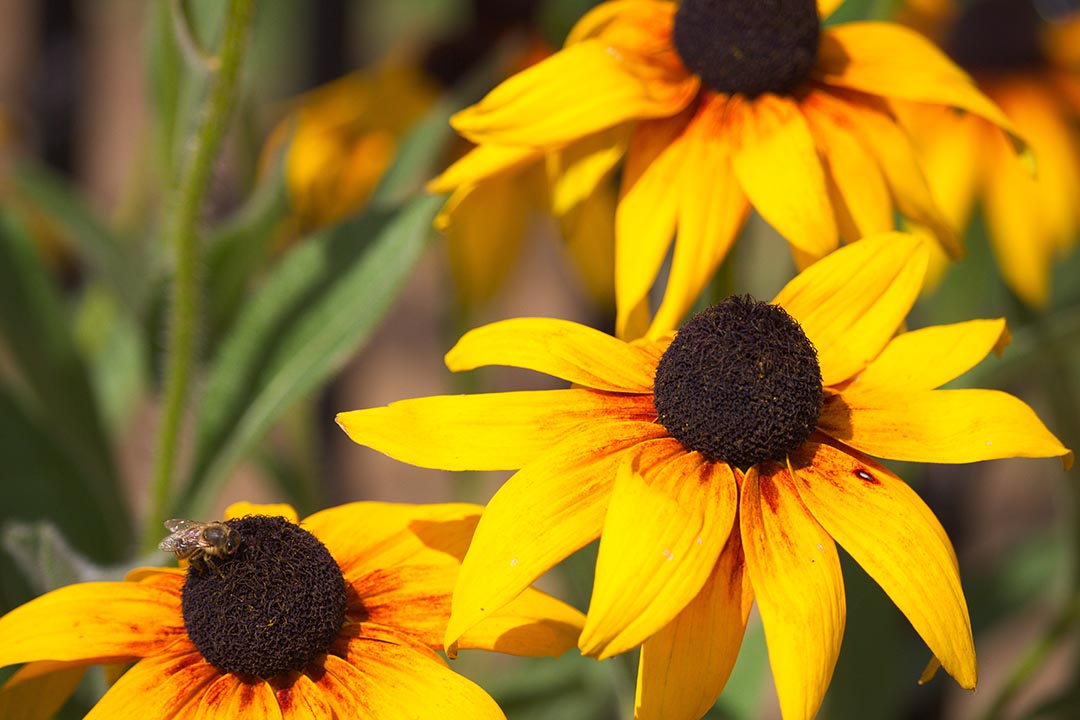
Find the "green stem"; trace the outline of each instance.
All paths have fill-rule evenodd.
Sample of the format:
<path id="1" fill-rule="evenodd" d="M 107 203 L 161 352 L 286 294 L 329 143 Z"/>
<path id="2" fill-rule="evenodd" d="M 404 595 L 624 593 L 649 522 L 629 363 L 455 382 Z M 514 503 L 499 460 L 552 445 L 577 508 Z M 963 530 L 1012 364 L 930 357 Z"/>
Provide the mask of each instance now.
<path id="1" fill-rule="evenodd" d="M 171 499 L 171 490 L 183 421 L 197 355 L 196 348 L 199 329 L 199 304 L 198 271 L 200 252 L 200 240 L 197 229 L 212 170 L 234 103 L 238 81 L 254 10 L 254 0 L 230 0 L 218 70 L 212 78 L 209 93 L 202 110 L 189 157 L 176 187 L 163 239 L 176 252 L 176 265 L 172 285 L 163 407 L 159 430 L 152 489 L 151 508 L 147 522 L 143 548 L 152 549 L 162 534 L 162 527 Z"/>

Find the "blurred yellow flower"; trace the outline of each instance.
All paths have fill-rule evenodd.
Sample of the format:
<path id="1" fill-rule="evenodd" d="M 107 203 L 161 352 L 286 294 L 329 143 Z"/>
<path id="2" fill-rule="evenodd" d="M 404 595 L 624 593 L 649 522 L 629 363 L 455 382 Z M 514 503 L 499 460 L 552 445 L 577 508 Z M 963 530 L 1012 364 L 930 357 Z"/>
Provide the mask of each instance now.
<path id="1" fill-rule="evenodd" d="M 977 200 L 981 203 L 994 253 L 1004 281 L 1024 303 L 1043 308 L 1049 300 L 1051 263 L 1076 243 L 1080 222 L 1080 140 L 1075 127 L 1080 115 L 1080 78 L 1074 64 L 1080 32 L 1080 17 L 1050 25 L 1041 19 L 1031 0 L 979 0 L 962 9 L 948 0 L 910 2 L 903 18 L 938 41 L 960 65 L 970 72 L 986 95 L 999 105 L 1033 149 L 1037 167 L 1034 174 L 1019 161 L 994 126 L 977 116 L 929 107 L 909 108 L 905 118 L 918 148 L 934 195 L 950 223 L 960 232 L 967 226 Z"/>
<path id="2" fill-rule="evenodd" d="M 452 118 L 455 129 L 480 147 L 449 170 L 454 186 L 477 185 L 531 159 L 591 146 L 601 168 L 621 158 L 625 134 L 631 130 L 616 221 L 616 264 L 617 334 L 632 338 L 646 331 L 635 319 L 648 316 L 642 309 L 678 229 L 665 295 L 649 330 L 652 336 L 679 322 L 727 253 L 751 205 L 788 240 L 802 265 L 837 248 L 839 236 L 849 242 L 894 228 L 893 209 L 933 230 L 951 255 L 962 252 L 931 196 L 908 138 L 894 120 L 889 102 L 917 102 L 964 108 L 1008 130 L 1008 120 L 973 85 L 969 78 L 920 35 L 895 24 L 866 22 L 822 27 L 819 17 L 827 17 L 840 2 L 804 0 L 767 4 L 697 0 L 612 0 L 594 9 L 577 24 L 561 52 L 504 82 L 481 101 Z M 579 198 L 592 188 L 580 180 L 572 193 Z"/>
<path id="3" fill-rule="evenodd" d="M 364 205 L 393 159 L 401 137 L 429 108 L 437 95 L 437 88 L 416 68 L 404 63 L 389 62 L 369 71 L 357 71 L 302 95 L 295 102 L 295 108 L 272 130 L 263 153 L 263 167 L 285 146 L 284 174 L 292 212 L 291 226 L 287 234 L 294 236 L 334 223 L 355 212 Z"/>
<path id="4" fill-rule="evenodd" d="M 1009 340 L 1003 320 L 978 320 L 896 334 L 922 286 L 928 252 L 917 239 L 895 234 L 861 240 L 817 262 L 791 281 L 771 303 L 732 297 L 690 319 L 677 333 L 628 343 L 571 321 L 518 318 L 468 332 L 445 358 L 452 371 L 499 364 L 530 369 L 568 380 L 569 389 L 421 398 L 339 414 L 338 422 L 354 441 L 418 466 L 456 470 L 520 469 L 493 495 L 462 565 L 445 640 L 448 650 L 555 564 L 600 537 L 593 594 L 579 645 L 584 654 L 604 658 L 642 645 L 635 718 L 664 720 L 698 719 L 714 704 L 735 662 L 751 603 L 758 602 L 784 719 L 812 719 L 834 672 L 847 610 L 836 541 L 878 582 L 960 686 L 974 688 L 977 672 L 969 619 L 953 548 L 933 513 L 905 483 L 866 454 L 911 461 L 966 463 L 997 458 L 1062 456 L 1067 466 L 1073 457 L 1024 402 L 1003 392 L 978 389 L 938 390 Z"/>
<path id="5" fill-rule="evenodd" d="M 451 590 L 482 508 L 464 504 L 415 506 L 374 503 L 350 503 L 316 513 L 299 524 L 292 507 L 236 504 L 227 511 L 227 523 L 240 547 L 185 569 L 151 568 L 133 571 L 127 581 L 86 583 L 60 588 L 0 617 L 0 666 L 27 662 L 0 690 L 0 717 L 50 718 L 78 683 L 85 665 L 133 662 L 86 717 L 131 720 L 270 718 L 441 717 L 504 718 L 494 701 L 478 686 L 451 671 L 438 653 L 449 615 Z M 523 655 L 558 655 L 574 644 L 583 620 L 579 612 L 538 591 L 529 590 L 464 641 L 467 646 Z"/>

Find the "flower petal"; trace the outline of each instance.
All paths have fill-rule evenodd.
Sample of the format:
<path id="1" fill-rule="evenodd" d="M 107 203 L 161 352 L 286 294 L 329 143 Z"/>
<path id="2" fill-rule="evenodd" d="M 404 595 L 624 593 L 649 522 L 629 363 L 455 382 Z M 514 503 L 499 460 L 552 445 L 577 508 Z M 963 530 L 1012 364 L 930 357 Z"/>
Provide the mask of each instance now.
<path id="1" fill-rule="evenodd" d="M 539 161 L 543 156 L 543 151 L 527 147 L 486 144 L 475 147 L 455 162 L 441 174 L 429 182 L 426 189 L 432 193 L 448 193 L 465 186 L 474 185 L 499 175 L 519 169 L 528 164 Z"/>
<path id="2" fill-rule="evenodd" d="M 960 108 L 985 118 L 1008 132 L 1018 150 L 1025 146 L 1002 111 L 978 90 L 971 78 L 928 39 L 916 32 L 895 23 L 879 22 L 852 22 L 833 26 L 823 31 L 816 65 L 812 76 L 826 83 L 894 99 L 936 104 Z"/>
<path id="3" fill-rule="evenodd" d="M 809 719 L 815 717 L 830 681 L 838 655 L 846 619 L 846 605 L 839 561 L 834 542 L 801 502 L 789 470 L 771 464 L 764 473 L 753 467 L 743 481 L 739 511 L 746 565 L 763 623 L 769 656 L 783 717 L 787 720 Z"/>
<path id="4" fill-rule="evenodd" d="M 63 587 L 30 601 L 0 618 L 0 666 L 43 660 L 101 662 L 113 659 L 142 657 L 160 650 L 185 635 L 178 590 L 169 590 L 146 583 L 122 582 L 89 582 Z"/>
<path id="5" fill-rule="evenodd" d="M 983 179 L 989 175 L 986 148 L 998 140 L 996 128 L 980 118 L 948 108 L 914 104 L 902 108 L 902 123 L 908 128 L 918 153 L 918 164 L 922 169 L 934 203 L 955 232 L 959 232 L 967 225 L 978 189 Z"/>
<path id="6" fill-rule="evenodd" d="M 448 259 L 457 299 L 466 307 L 474 307 L 490 300 L 504 284 L 519 259 L 529 215 L 542 200 L 546 191 L 541 167 L 537 164 L 510 176 L 456 189 L 435 219 L 435 227 L 445 235 Z"/>
<path id="7" fill-rule="evenodd" d="M 892 339 L 882 352 L 869 364 L 843 392 L 847 395 L 874 390 L 892 390 L 898 392 L 913 390 L 931 390 L 958 377 L 976 365 L 992 351 L 1000 353 L 1010 340 L 1004 319 L 986 319 L 925 328 L 901 334 Z"/>
<path id="8" fill-rule="evenodd" d="M 956 556 L 947 535 L 930 509 L 909 486 L 882 466 L 857 453 L 846 451 L 810 441 L 789 458 L 800 497 L 823 527 L 875 580 L 909 620 L 937 658 L 964 689 L 975 689 L 977 670 L 970 620 L 960 581 Z"/>
<path id="9" fill-rule="evenodd" d="M 845 0 L 817 0 L 818 14 L 821 19 L 827 19 Z"/>
<path id="10" fill-rule="evenodd" d="M 120 677 L 84 718 L 84 720 L 172 720 L 176 718 L 194 718 L 202 695 L 211 684 L 222 676 L 221 672 L 205 661 L 189 641 L 176 642 L 175 651 L 154 654 L 139 661 Z M 222 720 L 236 716 L 223 714 L 218 716 Z M 235 676 L 229 675 L 233 682 L 240 682 Z"/>
<path id="11" fill-rule="evenodd" d="M 302 526 L 324 543 L 335 559 L 347 573 L 368 573 L 409 565 L 457 567 L 467 548 L 483 508 L 479 505 L 459 503 L 421 505 L 374 502 L 356 502 L 336 506 L 316 513 L 304 519 Z"/>
<path id="12" fill-rule="evenodd" d="M 599 536 L 621 454 L 636 445 L 646 443 L 648 452 L 659 460 L 685 451 L 656 423 L 627 423 L 602 427 L 584 427 L 511 477 L 489 501 L 463 562 L 453 598 L 452 612 L 444 643 L 452 657 L 455 643 L 465 632 L 508 603 L 556 563 Z"/>
<path id="13" fill-rule="evenodd" d="M 1072 465 L 1073 454 L 1049 431 L 1031 408 L 1018 398 L 1000 391 L 977 389 L 938 390 L 903 390 L 864 392 L 832 398 L 824 404 L 817 426 L 826 434 L 871 455 L 890 459 L 940 463 L 964 463 L 1012 457 L 1061 457 L 1066 470 Z"/>
<path id="14" fill-rule="evenodd" d="M 250 515 L 277 516 L 283 517 L 294 524 L 299 522 L 297 512 L 291 505 L 283 503 L 273 504 L 260 504 L 241 501 L 233 503 L 226 508 L 223 519 L 235 519 Z"/>
<path id="15" fill-rule="evenodd" d="M 656 419 L 651 395 L 612 395 L 585 389 L 565 389 L 430 397 L 399 401 L 384 407 L 339 413 L 336 420 L 354 442 L 371 447 L 398 460 L 423 467 L 451 470 L 487 470 L 520 468 L 586 423 Z"/>
<path id="16" fill-rule="evenodd" d="M 617 312 L 616 333 L 621 338 L 631 337 L 630 327 L 634 312 L 646 299 L 654 283 L 674 237 L 686 168 L 690 159 L 687 132 L 688 112 L 675 117 L 638 124 L 630 143 L 616 215 L 615 283 Z"/>
<path id="17" fill-rule="evenodd" d="M 454 372 L 490 365 L 504 365 L 534 370 L 594 389 L 616 392 L 651 394 L 656 365 L 650 356 L 639 348 L 600 331 L 568 320 L 545 318 L 518 318 L 489 324 L 467 332 L 446 355 L 446 365 Z"/>
<path id="18" fill-rule="evenodd" d="M 499 610 L 468 630 L 458 641 L 458 648 L 463 649 L 476 648 L 523 656 L 558 656 L 577 645 L 578 638 L 585 621 L 584 614 L 563 602 L 534 588 L 528 588 Z"/>
<path id="19" fill-rule="evenodd" d="M 896 233 L 890 233 L 849 245 L 812 265 L 797 276 L 782 289 L 773 302 L 783 307 L 797 320 L 817 351 L 824 385 L 832 385 L 854 376 L 882 350 L 906 316 L 920 291 L 928 260 L 927 248 L 916 237 Z"/>
<path id="20" fill-rule="evenodd" d="M 890 190 L 893 201 L 902 215 L 914 222 L 927 228 L 949 256 L 955 259 L 963 258 L 964 249 L 955 229 L 939 207 L 932 193 L 912 140 L 889 112 L 885 104 L 876 98 L 857 93 L 845 93 L 839 90 L 832 91 L 841 101 L 833 104 L 837 113 L 845 117 L 851 128 L 861 139 L 863 145 L 877 163 Z"/>
<path id="21" fill-rule="evenodd" d="M 671 622 L 701 590 L 712 571 L 731 529 L 736 507 L 736 488 L 734 476 L 728 464 L 707 462 L 699 453 L 686 453 L 675 458 L 646 481 L 632 454 L 626 454 L 619 468 L 603 528 L 588 615 L 579 643 L 582 653 L 602 659 L 633 649 Z"/>
<path id="22" fill-rule="evenodd" d="M 350 656 L 356 658 L 357 666 L 333 655 L 325 656 L 324 665 L 326 673 L 314 683 L 328 695 L 337 718 L 451 718 L 455 717 L 504 720 L 504 715 L 495 703 L 480 687 L 436 661 L 406 646 L 364 638 L 357 638 L 349 642 Z"/>
<path id="23" fill-rule="evenodd" d="M 26 664 L 13 674 L 0 688 L 0 716 L 6 720 L 48 720 L 54 717 L 78 686 L 85 672 L 85 664 L 49 661 L 39 661 Z"/>
<path id="24" fill-rule="evenodd" d="M 701 591 L 672 622 L 644 642 L 639 663 L 635 715 L 636 720 L 666 720 L 670 718 L 700 718 L 711 708 L 725 685 L 736 660 L 753 600 L 753 593 L 745 568 L 740 532 L 730 534 L 714 569 Z"/>
<path id="25" fill-rule="evenodd" d="M 692 99 L 698 88 L 698 80 L 684 71 L 672 73 L 645 58 L 637 57 L 596 38 L 569 46 L 503 82 L 478 103 L 454 115 L 450 122 L 458 132 L 473 142 L 555 149 L 591 134 L 631 120 L 676 114 Z"/>
<path id="26" fill-rule="evenodd" d="M 807 122 L 794 99 L 766 94 L 752 100 L 732 101 L 727 104 L 727 128 L 732 140 L 732 167 L 750 202 L 766 221 L 797 248 L 816 257 L 821 257 L 835 249 L 838 243 L 837 228 L 826 185 L 825 175 Z"/>
<path id="27" fill-rule="evenodd" d="M 208 686 L 203 693 L 194 720 L 231 720 L 235 718 L 254 718 L 269 720 L 281 719 L 282 715 L 274 691 L 267 682 L 259 680 L 252 682 L 241 680 L 234 674 L 225 674 Z"/>
<path id="28" fill-rule="evenodd" d="M 663 300 L 649 328 L 648 336 L 653 337 L 678 327 L 729 251 L 746 219 L 749 209 L 749 203 L 732 170 L 729 144 L 720 129 L 726 97 L 713 94 L 703 105 L 686 133 L 687 161 L 683 163 L 679 188 L 678 233 Z"/>
<path id="29" fill-rule="evenodd" d="M 286 683 L 275 686 L 276 698 L 283 720 L 328 720 L 334 717 L 332 705 L 328 701 L 321 689 L 315 685 L 311 678 L 303 674 L 297 674 Z"/>
<path id="30" fill-rule="evenodd" d="M 865 147 L 847 116 L 837 106 L 839 101 L 826 92 L 812 90 L 800 104 L 823 159 L 830 196 L 836 213 L 840 234 L 846 242 L 851 243 L 867 236 L 892 231 L 895 227 L 889 188 L 872 152 Z"/>

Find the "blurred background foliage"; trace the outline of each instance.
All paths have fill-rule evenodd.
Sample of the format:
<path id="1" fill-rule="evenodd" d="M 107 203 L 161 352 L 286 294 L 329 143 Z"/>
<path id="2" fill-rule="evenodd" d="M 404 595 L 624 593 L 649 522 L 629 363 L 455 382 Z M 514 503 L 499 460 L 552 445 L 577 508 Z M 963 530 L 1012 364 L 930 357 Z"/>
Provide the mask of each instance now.
<path id="1" fill-rule="evenodd" d="M 226 4 L 215 0 L 0 1 L 0 502 L 0 612 L 69 581 L 121 577 L 128 567 L 167 561 L 154 550 L 163 516 L 212 519 L 232 500 L 289 501 L 304 515 L 333 503 L 362 499 L 419 502 L 487 499 L 504 475 L 443 473 L 404 466 L 349 443 L 333 424 L 334 412 L 440 392 L 534 388 L 548 380 L 500 368 L 451 377 L 440 358 L 461 331 L 484 321 L 519 315 L 563 316 L 610 330 L 609 300 L 549 219 L 535 214 L 518 228 L 523 240 L 496 263 L 505 277 L 475 296 L 454 287 L 453 250 L 431 228 L 443 199 L 425 194 L 422 185 L 465 149 L 446 124 L 451 111 L 475 100 L 507 74 L 558 46 L 590 0 L 332 0 L 259 2 L 226 136 L 198 215 L 200 318 L 192 389 L 183 408 L 180 450 L 164 495 L 155 501 L 154 474 L 169 329 L 169 286 L 177 260 L 166 240 L 180 179 L 217 65 Z M 1076 717 L 1080 703 L 1077 480 L 1050 461 L 1015 460 L 975 466 L 898 468 L 935 509 L 958 548 L 982 669 L 978 694 L 962 693 L 944 677 L 916 686 L 927 652 L 901 615 L 853 562 L 844 568 L 851 610 L 840 660 L 822 718 Z M 1052 300 L 1044 311 L 1028 310 L 1002 283 L 979 219 L 966 232 L 969 252 L 915 308 L 911 327 L 982 317 L 1008 317 L 1014 344 L 961 380 L 966 384 L 1007 389 L 1031 402 L 1070 448 L 1080 445 L 1080 261 L 1074 251 L 1054 267 Z M 527 660 L 473 654 L 454 663 L 492 692 L 511 718 L 631 718 L 636 659 L 629 655 L 601 663 L 579 657 Z M 716 287 L 770 297 L 794 272 L 783 242 L 761 221 L 751 221 Z M 778 718 L 760 624 L 752 620 L 738 665 L 710 719 Z M 585 609 L 596 548 L 590 546 L 543 580 L 549 589 Z M 890 17 L 896 2 L 849 0 L 836 20 Z M 62 717 L 81 717 L 105 680 L 91 674 Z"/>

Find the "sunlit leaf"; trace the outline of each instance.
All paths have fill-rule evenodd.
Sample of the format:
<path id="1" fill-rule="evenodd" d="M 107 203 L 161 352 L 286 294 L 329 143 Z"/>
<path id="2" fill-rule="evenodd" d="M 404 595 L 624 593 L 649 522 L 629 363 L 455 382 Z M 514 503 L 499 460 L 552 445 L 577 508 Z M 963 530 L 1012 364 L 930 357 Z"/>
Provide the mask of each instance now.
<path id="1" fill-rule="evenodd" d="M 331 231 L 303 241 L 278 264 L 245 308 L 211 364 L 197 422 L 195 463 L 190 483 L 178 505 L 178 514 L 197 516 L 204 513 L 235 465 L 244 458 L 285 410 L 324 383 L 365 341 L 388 309 L 429 240 L 434 215 L 443 200 L 424 195 L 395 211 L 372 211 Z"/>

